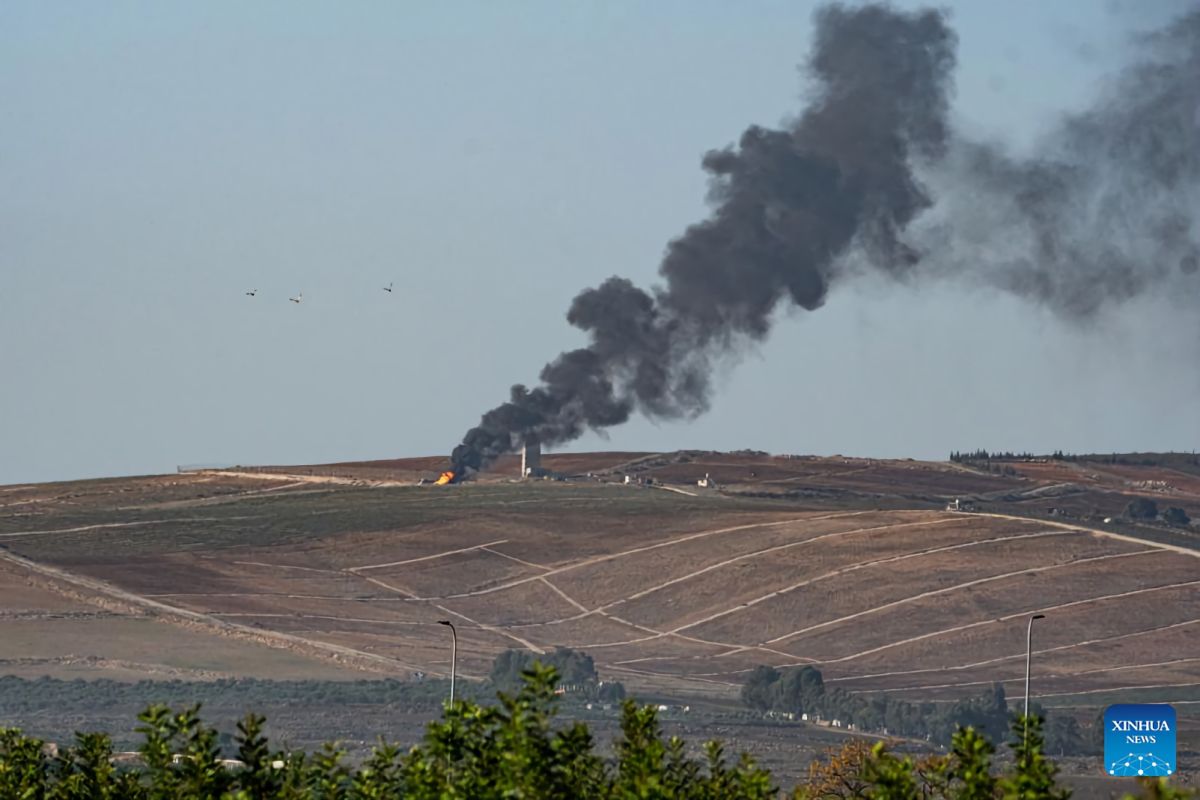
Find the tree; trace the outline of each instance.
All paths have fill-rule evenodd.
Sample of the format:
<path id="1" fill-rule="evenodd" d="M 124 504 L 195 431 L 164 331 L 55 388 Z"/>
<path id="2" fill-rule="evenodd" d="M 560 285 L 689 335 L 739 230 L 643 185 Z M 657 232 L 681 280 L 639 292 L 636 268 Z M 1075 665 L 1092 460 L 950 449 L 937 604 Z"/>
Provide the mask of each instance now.
<path id="1" fill-rule="evenodd" d="M 596 695 L 596 700 L 603 703 L 618 703 L 626 699 L 626 690 L 622 683 L 614 681 L 601 681 L 598 685 Z"/>
<path id="2" fill-rule="evenodd" d="M 586 724 L 555 724 L 557 671 L 538 663 L 524 672 L 522 687 L 514 694 L 501 694 L 499 705 L 483 707 L 465 699 L 443 709 L 442 717 L 430 724 L 421 742 L 405 752 L 383 741 L 357 768 L 346 764 L 344 751 L 329 743 L 315 753 L 273 751 L 262 732 L 263 718 L 248 715 L 238 727 L 238 754 L 243 766 L 230 770 L 215 760 L 217 734 L 199 720 L 195 706 L 178 713 L 159 705 L 141 714 L 142 767 L 114 769 L 111 742 L 104 734 L 77 734 L 77 745 L 56 758 L 47 754 L 42 741 L 0 728 L 0 797 L 39 800 L 329 800 L 498 800 L 502 798 L 606 800 L 766 800 L 779 797 L 770 775 L 745 754 L 732 761 L 718 742 L 705 743 L 702 758 L 690 757 L 688 744 L 678 737 L 664 738 L 654 707 L 625 702 L 613 759 L 601 756 Z M 807 781 L 797 787 L 792 797 L 807 800 L 999 800 L 1065 800 L 1070 793 L 1057 783 L 1057 766 L 1043 754 L 1041 719 L 1035 716 L 1013 724 L 1015 758 L 1003 774 L 993 771 L 991 744 L 974 727 L 956 730 L 949 753 L 921 758 L 894 755 L 886 744 L 852 739 L 809 768 Z M 1147 800 L 1195 800 L 1195 794 L 1175 789 L 1163 779 L 1140 783 Z"/>
<path id="3" fill-rule="evenodd" d="M 868 796 L 869 786 L 864 778 L 864 768 L 873 755 L 870 743 L 859 739 L 852 739 L 840 748 L 827 750 L 825 759 L 810 763 L 806 782 L 797 787 L 793 796 L 798 800 L 838 800 L 842 798 L 864 798 Z"/>
<path id="4" fill-rule="evenodd" d="M 597 683 L 598 677 L 592 657 L 584 652 L 562 647 L 558 647 L 551 653 L 538 656 L 527 651 L 512 649 L 502 652 L 494 661 L 489 677 L 493 685 L 504 691 L 515 691 L 522 685 L 524 672 L 537 662 L 554 667 L 562 682 L 568 684 L 580 684 Z"/>
<path id="5" fill-rule="evenodd" d="M 1169 507 L 1163 514 L 1163 520 L 1169 524 L 1177 526 L 1185 526 L 1189 525 L 1191 521 L 1184 509 L 1177 507 Z"/>
<path id="6" fill-rule="evenodd" d="M 1137 498 L 1126 505 L 1125 514 L 1129 519 L 1155 519 L 1158 515 L 1158 509 L 1155 501 L 1145 498 Z"/>
<path id="7" fill-rule="evenodd" d="M 756 710 L 765 711 L 773 708 L 773 687 L 780 678 L 780 671 L 768 666 L 758 666 L 749 675 L 741 691 L 742 702 L 748 707 Z"/>
<path id="8" fill-rule="evenodd" d="M 527 653 L 519 650 L 510 649 L 500 653 L 494 660 L 492 668 L 489 674 L 489 681 L 497 688 L 503 691 L 507 691 L 519 685 L 521 672 L 527 665 Z"/>
<path id="9" fill-rule="evenodd" d="M 1000 781 L 1001 796 L 1006 800 L 1026 800 L 1030 798 L 1049 800 L 1068 800 L 1070 791 L 1057 786 L 1056 779 L 1058 768 L 1054 763 L 1045 757 L 1041 718 L 1032 714 L 1027 717 L 1023 715 L 1015 715 L 1012 726 L 1010 746 L 1014 753 L 1014 770 Z"/>
<path id="10" fill-rule="evenodd" d="M 1060 756 L 1080 754 L 1088 749 L 1083 732 L 1076 718 L 1064 713 L 1048 716 L 1045 728 L 1045 745 L 1046 751 Z"/>
<path id="11" fill-rule="evenodd" d="M 772 708 L 786 712 L 811 712 L 820 708 L 821 701 L 825 693 L 823 678 L 820 672 L 810 665 L 797 668 L 787 668 L 777 673 L 778 681 L 774 688 Z"/>

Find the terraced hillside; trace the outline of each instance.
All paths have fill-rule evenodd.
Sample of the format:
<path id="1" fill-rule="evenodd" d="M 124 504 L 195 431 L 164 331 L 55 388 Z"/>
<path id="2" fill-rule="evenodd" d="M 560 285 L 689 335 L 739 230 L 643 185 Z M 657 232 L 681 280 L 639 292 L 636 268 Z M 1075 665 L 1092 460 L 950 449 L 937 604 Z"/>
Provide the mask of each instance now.
<path id="1" fill-rule="evenodd" d="M 1034 519 L 1005 512 L 955 513 L 914 497 L 1028 491 L 1032 478 L 980 475 L 951 466 L 898 462 L 841 463 L 723 456 L 678 460 L 625 453 L 594 460 L 574 455 L 573 469 L 604 475 L 655 473 L 676 479 L 675 491 L 598 480 L 519 483 L 498 479 L 442 488 L 405 485 L 392 465 L 183 475 L 6 489 L 0 496 L 0 586 L 10 605 L 0 624 L 0 659 L 27 659 L 32 640 L 11 635 L 55 594 L 107 613 L 38 615 L 38 659 L 66 658 L 118 676 L 191 668 L 221 674 L 285 668 L 291 675 L 442 674 L 448 669 L 446 632 L 437 619 L 456 621 L 461 673 L 480 677 L 501 649 L 570 646 L 591 652 L 602 672 L 639 688 L 730 698 L 755 665 L 816 664 L 830 683 L 854 691 L 883 690 L 922 699 L 946 699 L 1003 680 L 1011 697 L 1020 697 L 1026 615 L 1044 613 L 1035 641 L 1038 697 L 1049 703 L 1086 703 L 1089 696 L 1148 696 L 1188 703 L 1200 698 L 1200 559 L 1186 546 L 1062 520 Z M 734 469 L 743 470 L 738 489 L 780 483 L 810 492 L 772 499 L 702 489 L 684 481 L 710 472 L 729 484 Z M 197 644 L 147 644 L 147 630 L 235 648 L 227 659 L 176 656 Z M 288 663 L 246 662 L 246 651 Z M 32 580 L 42 594 L 20 599 Z"/>

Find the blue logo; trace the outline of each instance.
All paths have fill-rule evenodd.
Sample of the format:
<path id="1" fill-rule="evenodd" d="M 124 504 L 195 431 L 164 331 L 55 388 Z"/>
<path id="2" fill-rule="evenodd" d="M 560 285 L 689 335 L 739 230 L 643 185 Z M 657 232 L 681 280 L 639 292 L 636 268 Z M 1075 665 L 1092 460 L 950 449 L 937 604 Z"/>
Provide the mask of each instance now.
<path id="1" fill-rule="evenodd" d="M 1126 777 L 1159 777 L 1172 775 L 1176 768 L 1176 712 L 1169 704 L 1119 704 L 1107 707 L 1104 717 L 1105 737 L 1105 770 L 1109 776 Z"/>

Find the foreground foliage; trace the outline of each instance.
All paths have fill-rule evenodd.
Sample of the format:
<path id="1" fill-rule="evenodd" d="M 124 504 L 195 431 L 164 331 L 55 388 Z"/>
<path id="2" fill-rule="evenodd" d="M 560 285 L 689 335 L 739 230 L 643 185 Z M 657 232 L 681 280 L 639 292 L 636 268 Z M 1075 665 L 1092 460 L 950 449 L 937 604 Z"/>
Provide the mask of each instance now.
<path id="1" fill-rule="evenodd" d="M 514 695 L 501 695 L 499 704 L 487 707 L 459 701 L 429 726 L 422 743 L 405 753 L 382 741 L 368 760 L 354 768 L 344 762 L 344 753 L 332 744 L 313 754 L 272 751 L 263 732 L 263 718 L 250 714 L 238 725 L 238 762 L 221 762 L 217 731 L 202 724 L 195 707 L 177 713 L 156 705 L 139 716 L 143 741 L 136 766 L 118 764 L 107 735 L 78 733 L 74 747 L 52 756 L 42 742 L 8 729 L 0 730 L 0 800 L 177 800 L 278 798 L 282 800 L 378 800 L 384 798 L 452 799 L 653 798 L 756 800 L 779 796 L 769 774 L 745 754 L 731 763 L 718 742 L 706 743 L 702 758 L 692 758 L 681 738 L 664 738 L 653 708 L 626 702 L 613 758 L 600 757 L 586 724 L 553 727 L 556 671 L 536 664 L 524 673 L 524 686 Z M 1040 721 L 1033 718 L 1023 742 L 1018 727 L 1012 767 L 999 775 L 992 769 L 993 746 L 971 727 L 956 732 L 950 754 L 918 761 L 890 753 L 885 746 L 855 741 L 810 768 L 808 779 L 791 794 L 799 800 L 850 798 L 986 800 L 990 798 L 1066 800 L 1069 793 L 1057 785 L 1055 765 L 1043 755 Z M 1175 800 L 1187 797 L 1163 782 L 1145 782 L 1142 787 L 1148 797 Z"/>

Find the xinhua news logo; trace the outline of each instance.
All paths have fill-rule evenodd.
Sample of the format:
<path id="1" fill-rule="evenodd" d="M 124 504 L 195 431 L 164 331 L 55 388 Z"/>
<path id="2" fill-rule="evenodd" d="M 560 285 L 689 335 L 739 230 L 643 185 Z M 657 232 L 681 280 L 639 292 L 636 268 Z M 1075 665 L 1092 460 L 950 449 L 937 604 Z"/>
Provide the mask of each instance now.
<path id="1" fill-rule="evenodd" d="M 1119 704 L 1107 707 L 1104 715 L 1105 737 L 1105 770 L 1108 775 L 1119 777 L 1159 777 L 1172 775 L 1176 768 L 1176 712 L 1169 704 Z"/>

